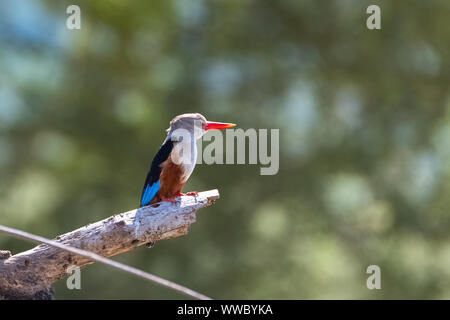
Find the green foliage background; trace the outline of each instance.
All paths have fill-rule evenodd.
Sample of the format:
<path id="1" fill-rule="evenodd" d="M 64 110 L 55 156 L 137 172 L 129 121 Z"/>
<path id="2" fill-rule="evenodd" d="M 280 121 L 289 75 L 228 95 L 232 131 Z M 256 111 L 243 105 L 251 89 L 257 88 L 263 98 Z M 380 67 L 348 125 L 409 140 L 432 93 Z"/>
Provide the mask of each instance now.
<path id="1" fill-rule="evenodd" d="M 180 113 L 199 112 L 212 120 L 238 123 L 240 128 L 280 128 L 280 170 L 276 176 L 261 176 L 257 165 L 198 165 L 184 191 L 218 188 L 222 198 L 212 207 L 202 210 L 187 236 L 158 243 L 153 249 L 140 248 L 113 258 L 179 283 L 218 299 L 309 299 L 450 298 L 450 245 L 449 241 L 450 205 L 450 59 L 450 1 L 406 1 L 220 0 L 133 1 L 117 0 L 77 1 L 1 0 L 0 5 L 0 224 L 20 228 L 49 238 L 137 206 L 150 161 L 164 138 L 169 119 Z M 82 290 L 68 290 L 63 280 L 55 286 L 57 299 L 157 299 L 185 297 L 97 263 L 82 270 Z M 371 31 L 366 28 L 366 6 L 376 3 L 382 7 L 382 30 Z M 66 30 L 66 7 L 77 3 L 82 9 L 82 30 Z M 382 290 L 366 289 L 366 268 L 373 263 L 382 267 Z M 0 248 L 18 252 L 31 248 L 31 244 L 0 235 Z"/>

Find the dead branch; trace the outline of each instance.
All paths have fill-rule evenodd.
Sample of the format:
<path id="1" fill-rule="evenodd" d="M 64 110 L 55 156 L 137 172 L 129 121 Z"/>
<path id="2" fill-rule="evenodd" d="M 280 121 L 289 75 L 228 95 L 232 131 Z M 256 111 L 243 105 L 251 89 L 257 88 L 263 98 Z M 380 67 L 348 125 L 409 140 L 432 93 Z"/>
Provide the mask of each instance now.
<path id="1" fill-rule="evenodd" d="M 70 232 L 56 237 L 56 241 L 65 245 L 89 251 L 107 258 L 128 251 L 147 243 L 181 236 L 187 234 L 189 226 L 196 221 L 196 210 L 211 205 L 219 196 L 218 189 L 209 191 L 201 192 L 196 196 L 182 196 L 176 204 L 163 202 L 112 216 L 99 222 L 93 223 Z M 88 258 L 46 244 L 42 244 L 30 250 L 14 255 L 4 254 L 0 255 L 0 298 L 12 299 L 23 298 L 46 299 L 52 296 L 51 284 L 67 276 L 67 268 L 74 265 L 81 268 L 94 262 Z"/>

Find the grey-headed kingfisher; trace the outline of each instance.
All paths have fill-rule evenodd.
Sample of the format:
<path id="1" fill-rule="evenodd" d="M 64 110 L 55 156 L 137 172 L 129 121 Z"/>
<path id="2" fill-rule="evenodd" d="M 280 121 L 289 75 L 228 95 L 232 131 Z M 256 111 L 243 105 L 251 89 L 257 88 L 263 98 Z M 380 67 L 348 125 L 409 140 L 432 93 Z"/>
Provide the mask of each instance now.
<path id="1" fill-rule="evenodd" d="M 236 124 L 207 121 L 205 117 L 198 113 L 189 113 L 176 116 L 176 117 L 170 121 L 170 125 L 167 136 L 154 158 L 152 162 L 143 187 L 140 203 L 141 207 L 162 201 L 176 202 L 175 198 L 182 195 L 181 191 L 183 186 L 186 182 L 192 173 L 196 164 L 197 154 L 196 140 L 202 137 L 208 130 L 217 129 L 224 129 L 234 127 Z M 188 195 L 196 194 L 195 192 L 186 194 Z"/>

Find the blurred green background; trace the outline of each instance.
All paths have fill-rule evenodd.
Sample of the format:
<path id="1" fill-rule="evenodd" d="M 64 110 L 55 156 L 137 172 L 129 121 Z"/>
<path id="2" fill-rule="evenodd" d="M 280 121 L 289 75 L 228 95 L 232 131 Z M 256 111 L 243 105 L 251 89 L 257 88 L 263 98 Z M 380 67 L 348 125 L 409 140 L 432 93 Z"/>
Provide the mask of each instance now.
<path id="1" fill-rule="evenodd" d="M 222 198 L 213 206 L 198 212 L 198 219 L 187 236 L 159 242 L 152 250 L 142 247 L 113 258 L 220 299 L 311 299 L 450 298 L 450 60 L 450 1 L 384 1 L 222 0 L 131 1 L 119 0 L 75 1 L 0 0 L 0 224 L 22 229 L 50 238 L 119 212 L 135 209 L 150 162 L 162 142 L 170 119 L 184 112 L 199 112 L 212 120 L 237 123 L 240 128 L 280 128 L 280 170 L 276 176 L 260 176 L 259 165 L 198 165 L 183 191 L 219 188 Z M 67 290 L 64 279 L 55 286 L 57 299 L 177 299 L 185 296 L 96 263 L 82 270 L 82 290 Z M 373 3 L 381 6 L 382 30 L 366 29 L 366 7 Z M 81 6 L 82 30 L 66 29 L 66 9 L 71 3 Z M 381 290 L 366 289 L 366 268 L 373 263 L 381 267 Z M 17 253 L 34 245 L 0 234 L 0 247 Z"/>

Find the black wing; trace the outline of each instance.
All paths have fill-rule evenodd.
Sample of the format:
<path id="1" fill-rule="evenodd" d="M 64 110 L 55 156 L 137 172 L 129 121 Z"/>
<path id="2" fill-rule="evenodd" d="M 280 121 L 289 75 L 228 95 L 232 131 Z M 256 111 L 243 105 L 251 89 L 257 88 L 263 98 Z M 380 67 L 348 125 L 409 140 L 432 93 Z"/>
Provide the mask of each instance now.
<path id="1" fill-rule="evenodd" d="M 167 160 L 173 148 L 173 143 L 169 138 L 160 148 L 154 158 L 151 165 L 149 173 L 147 175 L 145 183 L 142 192 L 141 196 L 140 205 L 142 207 L 148 204 L 153 198 L 159 189 L 159 180 L 162 169 L 161 170 L 160 164 Z"/>

